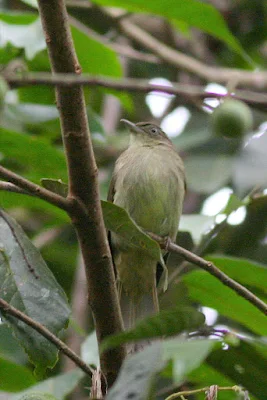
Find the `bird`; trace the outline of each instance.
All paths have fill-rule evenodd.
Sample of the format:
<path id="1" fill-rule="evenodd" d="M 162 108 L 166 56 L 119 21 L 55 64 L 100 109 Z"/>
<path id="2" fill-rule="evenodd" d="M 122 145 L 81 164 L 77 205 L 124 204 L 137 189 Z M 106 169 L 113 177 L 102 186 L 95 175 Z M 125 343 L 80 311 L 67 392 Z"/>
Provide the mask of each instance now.
<path id="1" fill-rule="evenodd" d="M 133 220 L 143 231 L 153 233 L 169 240 L 175 241 L 182 211 L 186 185 L 185 178 L 184 165 L 173 144 L 164 131 L 158 126 L 150 122 L 142 122 L 134 123 L 125 119 L 120 120 L 126 125 L 130 132 L 130 139 L 129 146 L 117 159 L 111 179 L 107 200 L 125 209 Z M 109 239 L 114 266 L 117 279 L 125 329 L 133 328 L 136 322 L 144 317 L 159 311 L 159 306 L 157 290 L 157 268 L 158 262 L 141 249 L 132 246 L 119 235 L 113 232 L 109 232 Z"/>

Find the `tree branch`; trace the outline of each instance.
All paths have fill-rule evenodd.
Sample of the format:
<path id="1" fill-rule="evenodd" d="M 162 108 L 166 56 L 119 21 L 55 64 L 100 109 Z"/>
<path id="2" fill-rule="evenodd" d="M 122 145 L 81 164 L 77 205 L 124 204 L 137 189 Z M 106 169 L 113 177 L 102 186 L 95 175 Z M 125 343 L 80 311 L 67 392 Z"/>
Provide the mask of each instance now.
<path id="1" fill-rule="evenodd" d="M 162 237 L 149 232 L 149 235 L 160 244 L 161 248 L 167 251 L 176 253 L 182 256 L 187 261 L 196 265 L 205 270 L 218 279 L 225 285 L 232 289 L 239 295 L 248 301 L 252 304 L 258 309 L 266 315 L 267 315 L 267 305 L 250 291 L 240 284 L 221 271 L 212 263 L 181 247 L 170 241 L 163 241 Z"/>
<path id="2" fill-rule="evenodd" d="M 3 312 L 11 315 L 23 322 L 38 332 L 44 337 L 52 343 L 63 353 L 69 358 L 81 369 L 87 374 L 91 376 L 93 374 L 94 370 L 90 367 L 75 353 L 63 342 L 59 339 L 50 331 L 44 326 L 31 318 L 19 310 L 12 306 L 0 297 L 0 308 Z"/>
<path id="3" fill-rule="evenodd" d="M 119 43 L 113 42 L 109 39 L 103 35 L 99 34 L 85 25 L 74 17 L 69 17 L 70 23 L 82 32 L 88 36 L 96 40 L 115 51 L 117 53 L 123 56 L 141 61 L 155 64 L 159 64 L 161 62 L 160 58 L 152 54 L 141 52 L 128 45 Z"/>
<path id="4" fill-rule="evenodd" d="M 218 67 L 213 67 L 203 63 L 192 57 L 172 48 L 161 42 L 144 30 L 125 18 L 121 19 L 117 16 L 121 14 L 121 10 L 119 10 L 108 8 L 101 8 L 102 13 L 109 17 L 122 33 L 147 49 L 167 63 L 178 68 L 189 72 L 209 82 L 216 82 L 225 83 L 232 82 L 239 84 L 256 87 L 260 89 L 263 89 L 267 87 L 267 71 L 248 71 L 244 70 Z"/>
<path id="5" fill-rule="evenodd" d="M 205 86 L 201 86 L 185 84 L 178 84 L 171 81 L 171 86 L 149 84 L 147 80 L 143 79 L 126 78 L 122 79 L 110 78 L 104 78 L 85 74 L 81 75 L 60 73 L 55 73 L 52 75 L 49 73 L 27 73 L 22 76 L 17 76 L 13 73 L 7 73 L 3 76 L 12 87 L 16 87 L 40 84 L 41 85 L 57 85 L 61 87 L 72 87 L 77 85 L 90 86 L 98 86 L 122 91 L 133 92 L 141 92 L 148 93 L 152 91 L 169 94 L 183 96 L 188 99 L 222 98 L 227 94 L 223 94 L 206 91 Z M 267 95 L 260 93 L 247 90 L 235 90 L 234 97 L 244 101 L 248 104 L 265 110 L 267 102 Z"/>
<path id="6" fill-rule="evenodd" d="M 9 182 L 0 182 L 0 189 L 1 189 L 18 193 L 23 194 L 31 195 L 37 197 L 50 203 L 68 212 L 69 208 L 69 201 L 61 196 L 46 189 L 28 180 L 1 166 L 0 167 L 0 177 L 7 180 Z"/>
<path id="7" fill-rule="evenodd" d="M 172 400 L 180 398 L 184 398 L 184 396 L 189 396 L 194 394 L 210 392 L 211 390 L 213 394 L 218 392 L 221 391 L 233 391 L 240 394 L 245 392 L 242 387 L 235 385 L 237 386 L 220 387 L 216 385 L 211 386 L 198 389 L 182 391 L 175 393 L 172 394 L 165 399 L 166 400 Z M 216 399 L 217 397 L 212 396 L 212 398 Z"/>
<path id="8" fill-rule="evenodd" d="M 70 87 L 57 86 L 56 90 L 57 104 L 60 113 L 61 127 L 67 161 L 69 180 L 69 191 L 68 198 L 72 205 L 69 214 L 76 229 L 84 260 L 88 285 L 88 295 L 89 303 L 93 313 L 98 341 L 99 345 L 105 337 L 122 331 L 122 320 L 119 305 L 111 256 L 106 234 L 100 202 L 96 165 L 88 125 L 85 103 L 82 89 L 80 85 Z M 46 40 L 53 73 L 71 73 L 80 74 L 81 70 L 74 48 L 69 26 L 66 8 L 63 0 L 38 0 L 40 14 Z M 123 346 L 103 353 L 100 358 L 102 372 L 106 377 L 110 387 L 116 378 L 125 355 Z"/>

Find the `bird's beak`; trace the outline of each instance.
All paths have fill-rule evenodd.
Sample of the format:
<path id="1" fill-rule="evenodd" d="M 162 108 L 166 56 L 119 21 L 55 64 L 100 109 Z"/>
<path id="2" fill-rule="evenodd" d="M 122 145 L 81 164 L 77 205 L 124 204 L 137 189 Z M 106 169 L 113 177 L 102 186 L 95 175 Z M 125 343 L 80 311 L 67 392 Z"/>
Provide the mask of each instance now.
<path id="1" fill-rule="evenodd" d="M 122 119 L 119 121 L 125 123 L 132 133 L 136 133 L 136 134 L 144 132 L 142 130 L 142 129 L 132 122 L 128 120 L 124 119 Z"/>

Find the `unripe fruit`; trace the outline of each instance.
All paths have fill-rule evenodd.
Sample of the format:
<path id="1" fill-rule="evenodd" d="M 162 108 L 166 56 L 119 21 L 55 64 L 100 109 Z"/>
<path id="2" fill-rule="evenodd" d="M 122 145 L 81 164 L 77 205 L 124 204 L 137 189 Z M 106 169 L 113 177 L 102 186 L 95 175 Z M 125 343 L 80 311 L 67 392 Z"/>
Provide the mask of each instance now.
<path id="1" fill-rule="evenodd" d="M 0 112 L 4 107 L 4 102 L 6 94 L 9 89 L 7 82 L 0 76 Z"/>
<path id="2" fill-rule="evenodd" d="M 48 393 L 36 392 L 31 392 L 33 393 L 26 394 L 18 400 L 57 400 L 54 396 Z"/>
<path id="3" fill-rule="evenodd" d="M 214 133 L 220 136 L 224 136 L 230 138 L 240 138 L 245 134 L 252 129 L 253 124 L 253 120 L 252 113 L 249 107 L 243 102 L 232 98 L 228 98 L 220 105 L 215 109 L 211 116 L 211 126 Z"/>

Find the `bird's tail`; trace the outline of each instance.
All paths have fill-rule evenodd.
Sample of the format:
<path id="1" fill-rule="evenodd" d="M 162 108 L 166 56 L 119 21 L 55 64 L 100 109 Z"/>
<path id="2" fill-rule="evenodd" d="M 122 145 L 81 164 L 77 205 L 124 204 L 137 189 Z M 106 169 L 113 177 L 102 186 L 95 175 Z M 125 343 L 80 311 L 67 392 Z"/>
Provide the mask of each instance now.
<path id="1" fill-rule="evenodd" d="M 145 318 L 158 312 L 159 310 L 158 300 L 157 293 L 156 285 L 153 289 L 152 293 L 145 294 L 136 302 L 130 297 L 125 292 L 122 287 L 119 288 L 120 302 L 122 313 L 123 320 L 124 324 L 124 328 L 127 330 L 134 328 L 136 324 L 139 321 Z"/>

